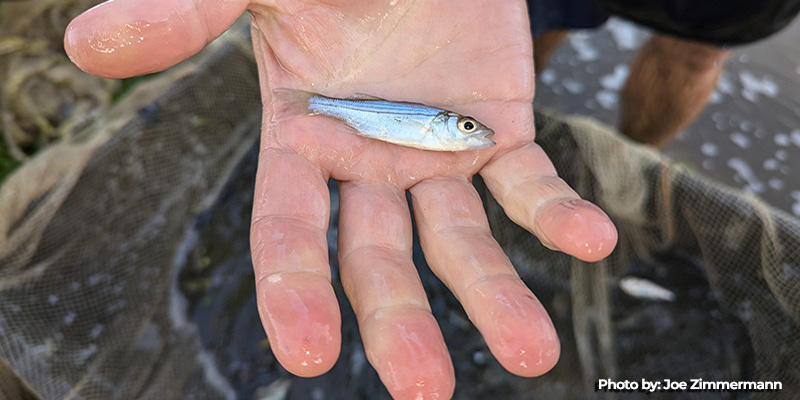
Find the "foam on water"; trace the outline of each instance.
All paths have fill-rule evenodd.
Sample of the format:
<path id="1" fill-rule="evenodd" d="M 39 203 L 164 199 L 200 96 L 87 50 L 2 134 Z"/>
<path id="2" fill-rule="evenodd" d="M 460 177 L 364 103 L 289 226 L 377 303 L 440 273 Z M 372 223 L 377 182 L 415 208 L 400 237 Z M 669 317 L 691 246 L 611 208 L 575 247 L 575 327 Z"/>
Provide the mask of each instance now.
<path id="1" fill-rule="evenodd" d="M 735 85 L 731 78 L 729 73 L 723 72 L 717 82 L 716 86 L 716 90 L 723 94 L 734 94 L 736 89 Z"/>
<path id="2" fill-rule="evenodd" d="M 704 142 L 701 146 L 701 152 L 706 156 L 710 157 L 714 157 L 718 155 L 719 153 L 719 147 L 715 144 L 711 142 Z"/>
<path id="3" fill-rule="evenodd" d="M 562 81 L 562 84 L 570 94 L 581 94 L 584 90 L 584 84 L 576 79 L 567 78 Z"/>
<path id="4" fill-rule="evenodd" d="M 600 84 L 604 89 L 618 91 L 622 89 L 626 81 L 630 71 L 628 65 L 624 64 L 617 64 L 614 69 L 614 72 L 611 74 L 603 76 L 600 80 Z"/>
<path id="5" fill-rule="evenodd" d="M 590 62 L 598 60 L 600 56 L 599 50 L 593 45 L 588 35 L 582 34 L 574 34 L 569 36 L 569 44 L 577 53 L 577 60 L 583 62 Z"/>
<path id="6" fill-rule="evenodd" d="M 539 78 L 541 82 L 548 86 L 551 86 L 556 82 L 557 78 L 557 74 L 555 70 L 550 68 L 546 68 L 540 75 Z"/>
<path id="7" fill-rule="evenodd" d="M 619 51 L 632 51 L 636 49 L 641 45 L 644 34 L 632 23 L 616 18 L 611 18 L 605 26 L 613 38 Z"/>
<path id="8" fill-rule="evenodd" d="M 74 312 L 67 312 L 64 316 L 62 320 L 63 324 L 68 326 L 72 324 L 75 320 L 77 318 L 77 314 Z"/>
<path id="9" fill-rule="evenodd" d="M 765 160 L 763 164 L 764 169 L 768 171 L 772 171 L 777 170 L 780 166 L 779 162 L 777 160 L 773 159 L 769 159 Z"/>
<path id="10" fill-rule="evenodd" d="M 794 130 L 793 130 L 789 137 L 790 140 L 795 146 L 800 147 L 800 129 L 796 129 Z"/>
<path id="11" fill-rule="evenodd" d="M 746 149 L 750 147 L 751 141 L 749 137 L 740 132 L 735 132 L 730 135 L 731 141 L 741 148 Z"/>
<path id="12" fill-rule="evenodd" d="M 794 215 L 799 216 L 800 216 L 800 191 L 796 190 L 791 192 L 791 196 L 795 201 L 795 202 L 792 206 L 792 211 Z"/>
<path id="13" fill-rule="evenodd" d="M 768 76 L 758 77 L 750 71 L 745 70 L 738 75 L 743 86 L 741 93 L 744 98 L 752 102 L 758 101 L 759 95 L 762 95 L 771 98 L 775 98 L 780 92 L 778 85 L 772 78 Z"/>
<path id="14" fill-rule="evenodd" d="M 601 107 L 607 110 L 611 110 L 615 109 L 618 103 L 618 93 L 607 90 L 602 90 L 597 92 L 595 96 L 596 101 L 600 104 Z"/>
<path id="15" fill-rule="evenodd" d="M 758 179 L 754 172 L 746 162 L 744 159 L 736 157 L 730 159 L 727 165 L 736 172 L 738 177 L 745 181 L 746 185 L 745 190 L 754 193 L 762 193 L 765 189 L 764 183 Z"/>
<path id="16" fill-rule="evenodd" d="M 783 133 L 779 133 L 774 136 L 773 140 L 775 144 L 782 147 L 786 147 L 790 145 L 791 143 L 789 136 Z"/>
<path id="17" fill-rule="evenodd" d="M 717 104 L 721 103 L 724 99 L 723 95 L 718 91 L 714 90 L 711 94 L 708 101 L 708 104 Z"/>
<path id="18" fill-rule="evenodd" d="M 784 181 L 778 178 L 772 178 L 768 180 L 768 185 L 774 190 L 781 191 L 784 187 Z"/>

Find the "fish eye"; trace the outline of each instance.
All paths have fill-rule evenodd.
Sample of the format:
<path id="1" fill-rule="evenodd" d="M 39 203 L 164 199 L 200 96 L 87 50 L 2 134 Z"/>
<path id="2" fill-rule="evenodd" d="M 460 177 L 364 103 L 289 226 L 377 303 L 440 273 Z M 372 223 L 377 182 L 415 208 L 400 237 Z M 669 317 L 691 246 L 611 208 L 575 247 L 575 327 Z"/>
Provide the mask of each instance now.
<path id="1" fill-rule="evenodd" d="M 465 133 L 471 133 L 477 130 L 479 124 L 474 119 L 467 117 L 463 117 L 458 120 L 457 125 L 459 130 Z"/>

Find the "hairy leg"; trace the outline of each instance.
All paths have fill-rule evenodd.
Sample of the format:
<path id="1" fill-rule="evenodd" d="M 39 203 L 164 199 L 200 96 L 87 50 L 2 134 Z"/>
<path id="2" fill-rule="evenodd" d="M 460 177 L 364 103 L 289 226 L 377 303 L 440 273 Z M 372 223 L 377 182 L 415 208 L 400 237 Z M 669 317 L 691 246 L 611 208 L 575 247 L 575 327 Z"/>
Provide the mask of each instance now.
<path id="1" fill-rule="evenodd" d="M 730 51 L 714 46 L 663 35 L 655 35 L 640 50 L 631 66 L 631 72 L 622 94 L 622 108 L 619 128 L 622 132 L 636 141 L 656 146 L 663 146 L 675 137 L 677 133 L 688 125 L 700 114 L 715 86 L 725 62 L 730 55 Z"/>
<path id="2" fill-rule="evenodd" d="M 533 37 L 534 45 L 535 74 L 538 76 L 547 64 L 550 58 L 555 51 L 566 37 L 569 32 L 566 30 L 550 30 L 541 35 Z"/>

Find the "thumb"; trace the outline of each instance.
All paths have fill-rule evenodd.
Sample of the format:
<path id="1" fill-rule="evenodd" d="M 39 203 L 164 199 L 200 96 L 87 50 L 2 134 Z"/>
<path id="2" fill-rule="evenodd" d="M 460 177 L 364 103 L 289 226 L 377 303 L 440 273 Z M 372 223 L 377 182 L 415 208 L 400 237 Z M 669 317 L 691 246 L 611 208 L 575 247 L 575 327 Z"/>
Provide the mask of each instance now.
<path id="1" fill-rule="evenodd" d="M 195 54 L 230 27 L 247 8 L 249 0 L 111 0 L 94 7 L 74 19 L 67 28 L 65 35 L 65 48 L 69 57 L 79 68 L 91 74 L 108 78 L 122 78 L 160 71 L 172 66 Z"/>

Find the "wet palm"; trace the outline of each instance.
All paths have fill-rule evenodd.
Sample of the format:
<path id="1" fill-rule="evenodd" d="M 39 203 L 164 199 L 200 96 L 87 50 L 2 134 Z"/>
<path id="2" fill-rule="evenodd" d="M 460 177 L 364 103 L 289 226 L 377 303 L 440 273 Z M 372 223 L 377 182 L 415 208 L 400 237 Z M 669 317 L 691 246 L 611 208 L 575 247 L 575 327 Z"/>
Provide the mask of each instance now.
<path id="1" fill-rule="evenodd" d="M 426 178 L 445 175 L 474 175 L 496 154 L 531 141 L 533 136 L 531 102 L 533 95 L 532 51 L 523 1 L 498 4 L 481 0 L 460 1 L 457 5 L 450 2 L 395 1 L 393 5 L 389 2 L 344 1 L 279 3 L 275 8 L 256 6 L 253 20 L 254 43 L 261 65 L 262 84 L 269 118 L 270 89 L 290 87 L 340 97 L 361 93 L 394 100 L 419 102 L 473 115 L 496 131 L 498 146 L 481 152 L 442 153 L 416 151 L 355 137 L 342 124 L 316 117 L 272 127 L 273 135 L 265 137 L 265 146 L 291 147 L 322 166 L 337 179 L 389 181 L 403 190 Z"/>
<path id="2" fill-rule="evenodd" d="M 206 2 L 187 0 L 117 0 L 77 18 L 67 32 L 67 48 L 76 63 L 92 74 L 120 77 L 163 69 L 191 55 L 226 28 L 247 7 L 252 13 L 254 46 L 259 66 L 265 112 L 251 238 L 259 308 L 274 354 L 289 371 L 307 377 L 325 372 L 337 360 L 340 344 L 340 315 L 330 281 L 326 236 L 330 208 L 326 181 L 330 176 L 340 181 L 339 253 L 341 280 L 358 318 L 367 356 L 394 397 L 401 398 L 449 397 L 453 392 L 454 374 L 446 348 L 411 259 L 411 219 L 404 192 L 410 189 L 420 240 L 431 268 L 455 294 L 499 361 L 512 372 L 529 377 L 547 372 L 558 359 L 559 343 L 546 312 L 520 279 L 490 232 L 479 197 L 468 179 L 479 172 L 508 215 L 551 247 L 590 261 L 605 257 L 615 245 L 616 233 L 608 218 L 592 204 L 583 201 L 558 178 L 543 151 L 533 143 L 533 57 L 523 0 L 499 2 L 488 0 L 441 1 L 285 0 L 248 4 L 246 0 Z M 274 120 L 272 89 L 295 88 L 340 98 L 359 93 L 395 100 L 419 102 L 474 116 L 495 131 L 496 147 L 455 153 L 414 150 L 356 136 L 344 124 L 318 115 Z M 96 48 L 132 32 L 142 41 L 109 53 Z"/>

